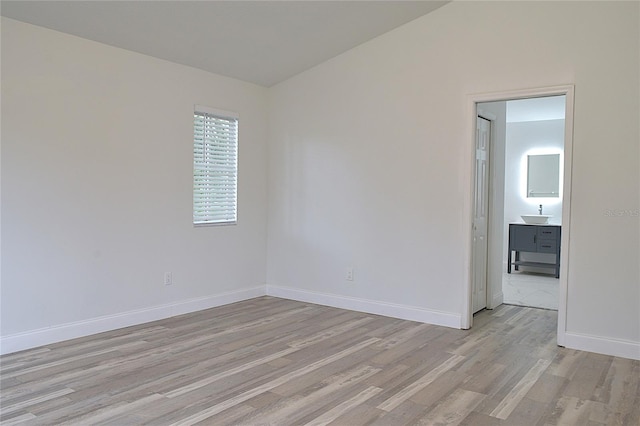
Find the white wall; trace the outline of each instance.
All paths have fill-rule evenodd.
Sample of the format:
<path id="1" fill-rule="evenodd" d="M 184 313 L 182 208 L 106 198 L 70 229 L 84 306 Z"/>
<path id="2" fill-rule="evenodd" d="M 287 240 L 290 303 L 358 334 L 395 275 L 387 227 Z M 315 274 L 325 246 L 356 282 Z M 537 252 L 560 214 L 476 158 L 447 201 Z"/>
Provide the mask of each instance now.
<path id="1" fill-rule="evenodd" d="M 266 174 L 267 90 L 260 87 L 4 18 L 2 20 L 2 329 L 3 351 L 144 321 L 264 293 L 266 266 Z M 240 114 L 239 212 L 238 226 L 194 228 L 192 224 L 193 104 L 234 111 Z M 164 271 L 173 272 L 173 286 L 163 286 Z"/>
<path id="2" fill-rule="evenodd" d="M 575 83 L 575 105 L 571 231 L 568 273 L 567 346 L 640 357 L 640 246 L 640 220 L 636 213 L 640 205 L 639 144 L 639 5 L 634 2 L 454 2 L 272 88 L 269 157 L 268 284 L 299 298 L 330 300 L 352 306 L 367 300 L 396 307 L 412 307 L 443 323 L 461 317 L 468 265 L 464 257 L 469 250 L 469 223 L 471 176 L 468 95 Z M 346 282 L 344 277 L 346 267 L 355 267 L 355 282 Z"/>

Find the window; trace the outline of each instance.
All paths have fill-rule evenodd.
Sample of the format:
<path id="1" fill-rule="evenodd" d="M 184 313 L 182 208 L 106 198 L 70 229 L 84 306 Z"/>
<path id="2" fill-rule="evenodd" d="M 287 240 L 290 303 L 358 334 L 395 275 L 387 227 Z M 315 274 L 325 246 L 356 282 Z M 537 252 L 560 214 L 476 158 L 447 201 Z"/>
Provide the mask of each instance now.
<path id="1" fill-rule="evenodd" d="M 193 225 L 220 224 L 235 224 L 237 220 L 237 174 L 238 140 L 238 114 L 196 106 L 194 112 L 194 182 L 193 205 Z"/>

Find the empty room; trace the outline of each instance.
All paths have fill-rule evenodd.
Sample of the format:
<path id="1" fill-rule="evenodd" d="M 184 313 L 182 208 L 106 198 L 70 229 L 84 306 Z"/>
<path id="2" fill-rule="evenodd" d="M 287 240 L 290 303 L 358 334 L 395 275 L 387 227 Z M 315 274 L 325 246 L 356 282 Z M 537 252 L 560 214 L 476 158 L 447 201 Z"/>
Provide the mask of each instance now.
<path id="1" fill-rule="evenodd" d="M 359 425 L 637 425 L 640 421 L 640 2 L 629 1 L 1 1 L 0 425 L 155 425 Z M 553 302 L 542 307 L 521 302 L 520 284 L 533 294 L 541 284 Z M 514 105 L 555 105 L 557 114 L 521 114 L 515 119 Z"/>

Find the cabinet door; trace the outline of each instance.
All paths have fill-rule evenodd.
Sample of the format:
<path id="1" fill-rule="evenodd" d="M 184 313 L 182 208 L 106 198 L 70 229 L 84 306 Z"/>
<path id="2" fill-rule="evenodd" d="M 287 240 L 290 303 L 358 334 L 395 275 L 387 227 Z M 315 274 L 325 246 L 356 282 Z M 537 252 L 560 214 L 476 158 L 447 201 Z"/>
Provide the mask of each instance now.
<path id="1" fill-rule="evenodd" d="M 510 237 L 510 246 L 511 250 L 521 251 L 536 252 L 537 248 L 536 240 L 537 234 L 537 226 L 525 225 L 511 224 L 510 227 L 509 239 Z"/>

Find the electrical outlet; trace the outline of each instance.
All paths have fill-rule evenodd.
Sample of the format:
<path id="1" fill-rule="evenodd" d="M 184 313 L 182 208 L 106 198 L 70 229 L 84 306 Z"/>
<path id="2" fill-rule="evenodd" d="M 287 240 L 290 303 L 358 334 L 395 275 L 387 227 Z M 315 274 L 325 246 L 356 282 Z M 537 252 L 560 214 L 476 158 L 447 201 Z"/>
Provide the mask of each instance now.
<path id="1" fill-rule="evenodd" d="M 164 275 L 164 284 L 167 286 L 172 285 L 172 273 L 170 272 L 165 272 Z"/>
<path id="2" fill-rule="evenodd" d="M 347 267 L 346 275 L 345 277 L 347 281 L 354 281 L 354 272 L 353 268 L 349 267 L 348 269 Z"/>

